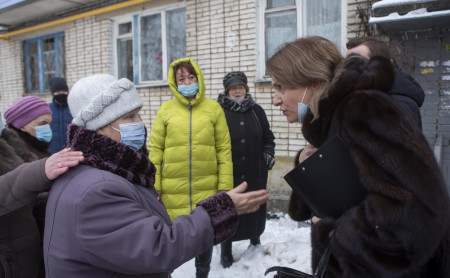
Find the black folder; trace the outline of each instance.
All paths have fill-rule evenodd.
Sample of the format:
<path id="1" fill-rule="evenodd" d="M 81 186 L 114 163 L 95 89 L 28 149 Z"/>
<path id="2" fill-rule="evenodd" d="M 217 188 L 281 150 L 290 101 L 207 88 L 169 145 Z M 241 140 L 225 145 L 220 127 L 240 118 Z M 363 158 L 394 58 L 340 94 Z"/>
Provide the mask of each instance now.
<path id="1" fill-rule="evenodd" d="M 339 135 L 335 135 L 321 146 L 319 149 L 283 177 L 287 182 L 315 215 L 321 218 L 330 217 L 338 219 L 346 210 L 360 203 L 365 197 L 367 193 L 360 181 L 359 176 L 359 172 L 351 156 L 349 148 Z"/>

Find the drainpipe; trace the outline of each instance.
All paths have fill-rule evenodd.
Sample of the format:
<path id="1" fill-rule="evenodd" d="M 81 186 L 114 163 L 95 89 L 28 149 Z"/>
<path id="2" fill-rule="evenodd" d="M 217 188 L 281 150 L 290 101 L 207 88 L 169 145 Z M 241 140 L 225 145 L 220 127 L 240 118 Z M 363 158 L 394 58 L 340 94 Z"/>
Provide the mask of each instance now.
<path id="1" fill-rule="evenodd" d="M 42 29 L 70 22 L 87 17 L 98 15 L 132 6 L 152 1 L 153 0 L 131 0 L 128 1 L 101 8 L 94 10 L 78 14 L 64 18 L 44 23 L 22 29 L 6 33 L 0 35 L 0 39 L 5 40 L 9 40 L 13 36 L 22 34 Z"/>

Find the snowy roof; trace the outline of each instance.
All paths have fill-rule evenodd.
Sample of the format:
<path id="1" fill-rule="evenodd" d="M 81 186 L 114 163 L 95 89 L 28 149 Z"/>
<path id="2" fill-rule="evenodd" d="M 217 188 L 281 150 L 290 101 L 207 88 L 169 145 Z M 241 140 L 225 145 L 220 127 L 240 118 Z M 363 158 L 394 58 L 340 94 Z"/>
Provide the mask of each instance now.
<path id="1" fill-rule="evenodd" d="M 426 29 L 443 27 L 448 28 L 450 25 L 450 1 L 424 0 L 383 0 L 372 4 L 372 15 L 369 20 L 369 24 L 377 24 L 384 32 L 405 31 L 426 30 Z"/>
<path id="2" fill-rule="evenodd" d="M 382 7 L 395 6 L 410 4 L 417 4 L 431 2 L 435 2 L 439 0 L 383 0 L 378 2 L 377 2 L 372 5 L 372 9 L 378 8 Z"/>
<path id="3" fill-rule="evenodd" d="M 416 18 L 416 19 L 423 18 L 433 18 L 449 16 L 450 14 L 450 10 L 427 12 L 426 8 L 420 8 L 422 9 L 414 10 L 409 12 L 405 15 L 399 15 L 397 12 L 389 14 L 388 16 L 380 17 L 370 17 L 369 22 L 369 24 L 375 24 L 383 22 L 389 22 L 403 20 L 408 20 Z M 399 0 L 391 0 L 394 1 L 401 1 Z M 385 0 L 381 2 L 388 1 L 386 0 Z"/>

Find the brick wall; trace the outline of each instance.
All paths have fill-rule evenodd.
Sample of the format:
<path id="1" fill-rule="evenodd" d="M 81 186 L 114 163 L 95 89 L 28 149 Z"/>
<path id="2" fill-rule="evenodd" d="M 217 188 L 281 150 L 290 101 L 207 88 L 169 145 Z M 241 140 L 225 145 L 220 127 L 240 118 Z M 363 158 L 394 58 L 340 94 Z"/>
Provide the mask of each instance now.
<path id="1" fill-rule="evenodd" d="M 187 41 L 187 55 L 193 58 L 199 65 L 204 73 L 207 90 L 206 95 L 215 100 L 219 92 L 223 91 L 222 78 L 227 72 L 237 70 L 244 71 L 248 77 L 250 91 L 257 103 L 261 105 L 265 110 L 276 137 L 276 156 L 293 156 L 305 143 L 300 131 L 300 124 L 287 125 L 285 118 L 280 113 L 278 108 L 272 106 L 272 91 L 270 83 L 264 82 L 257 83 L 255 79 L 256 75 L 256 22 L 257 12 L 256 1 L 252 0 L 213 1 L 203 0 L 193 0 L 186 3 L 187 17 L 186 29 Z M 65 29 L 66 59 L 66 78 L 70 88 L 79 78 L 98 73 L 113 73 L 112 26 L 110 19 L 96 19 L 96 17 L 88 17 L 76 21 Z M 16 100 L 25 94 L 23 83 L 21 40 L 13 41 L 1 41 L 0 55 L 3 67 L 0 71 L 2 81 L 0 85 L 2 100 L 0 108 L 4 110 Z M 173 97 L 167 86 L 138 89 L 144 101 L 142 115 L 145 122 L 151 126 L 157 111 L 161 103 Z M 39 95 L 49 101 L 51 96 L 47 93 Z"/>
<path id="2" fill-rule="evenodd" d="M 205 84 L 208 89 L 206 95 L 211 98 L 216 99 L 219 92 L 223 91 L 222 79 L 227 72 L 237 70 L 244 71 L 248 77 L 248 86 L 256 102 L 264 108 L 276 138 L 276 155 L 281 157 L 294 156 L 299 149 L 304 146 L 305 142 L 300 132 L 300 124 L 294 124 L 288 125 L 284 116 L 280 115 L 279 108 L 272 106 L 272 93 L 271 84 L 266 82 L 256 82 L 256 64 L 257 54 L 256 27 L 257 13 L 256 0 L 237 0 L 223 1 L 193 0 L 187 2 L 186 10 L 187 18 L 187 55 L 194 59 L 200 66 L 205 76 Z"/>
<path id="3" fill-rule="evenodd" d="M 19 97 L 23 95 L 24 91 L 24 82 L 22 76 L 22 72 L 21 45 L 21 41 L 6 41 L 0 40 L 0 59 L 1 63 L 0 70 L 0 111 L 3 115 L 7 108 L 11 106 Z"/>
<path id="4" fill-rule="evenodd" d="M 347 2 L 348 6 L 347 11 L 347 38 L 359 37 L 361 36 L 374 35 L 374 28 L 368 25 L 368 21 L 371 14 L 371 5 L 378 1 L 364 0 L 348 0 Z"/>
<path id="5" fill-rule="evenodd" d="M 110 20 L 104 20 L 98 21 L 93 17 L 88 17 L 74 22 L 73 26 L 65 30 L 66 67 L 66 79 L 70 88 L 78 79 L 94 74 L 105 73 L 112 73 L 112 25 Z"/>

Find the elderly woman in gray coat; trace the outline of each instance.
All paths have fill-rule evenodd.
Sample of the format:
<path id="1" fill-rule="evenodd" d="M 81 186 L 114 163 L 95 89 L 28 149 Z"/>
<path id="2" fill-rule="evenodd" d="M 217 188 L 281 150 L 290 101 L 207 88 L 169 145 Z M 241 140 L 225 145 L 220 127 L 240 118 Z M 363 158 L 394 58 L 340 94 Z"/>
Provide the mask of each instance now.
<path id="1" fill-rule="evenodd" d="M 141 151 L 145 141 L 144 125 L 139 116 L 142 103 L 132 83 L 126 79 L 117 80 L 111 75 L 102 74 L 90 76 L 80 80 L 73 86 L 68 99 L 69 107 L 74 118 L 68 132 L 68 144 L 72 150 L 82 151 L 85 157 L 80 166 L 71 169 L 57 180 L 51 190 L 47 206 L 44 245 L 44 257 L 47 277 L 169 277 L 169 273 L 178 266 L 233 235 L 237 228 L 238 214 L 256 211 L 260 205 L 267 201 L 268 195 L 265 190 L 243 193 L 246 187 L 246 183 L 228 192 L 221 192 L 197 204 L 197 208 L 189 215 L 179 216 L 172 223 L 153 186 L 154 182 L 155 167 Z"/>

